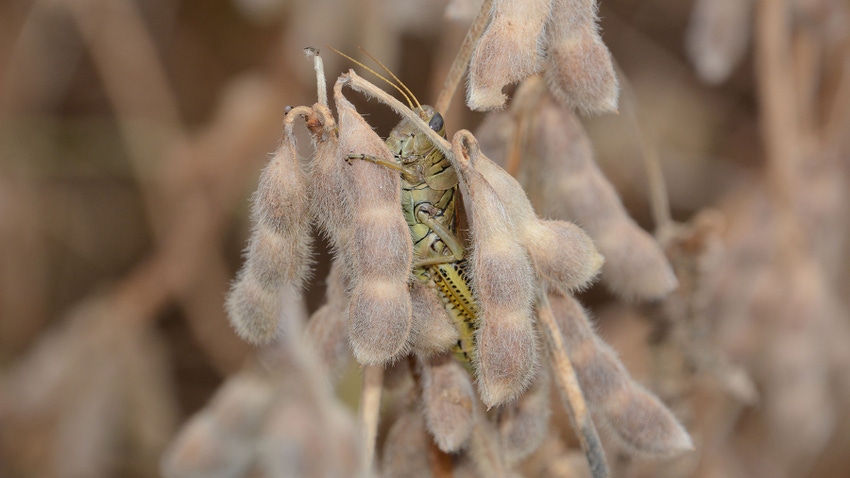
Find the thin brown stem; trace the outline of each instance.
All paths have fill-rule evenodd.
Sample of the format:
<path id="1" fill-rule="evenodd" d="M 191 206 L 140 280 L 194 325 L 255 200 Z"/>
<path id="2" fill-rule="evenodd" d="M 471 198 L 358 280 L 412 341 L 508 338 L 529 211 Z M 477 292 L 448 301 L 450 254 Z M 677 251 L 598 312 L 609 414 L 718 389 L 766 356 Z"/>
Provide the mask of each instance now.
<path id="1" fill-rule="evenodd" d="M 639 142 L 649 189 L 651 211 L 655 225 L 656 233 L 664 234 L 672 224 L 672 219 L 667 188 L 658 151 L 652 139 L 649 122 L 641 115 L 636 93 L 627 76 L 621 69 L 619 64 L 615 61 L 615 67 L 620 80 L 622 91 L 622 107 L 626 117 L 631 124 Z"/>
<path id="2" fill-rule="evenodd" d="M 792 195 L 795 172 L 798 166 L 800 150 L 798 102 L 796 98 L 790 44 L 788 3 L 783 0 L 760 0 L 756 13 L 755 49 L 756 53 L 756 68 L 761 116 L 761 123 L 768 163 L 768 171 L 771 188 L 782 205 L 787 208 Z"/>
<path id="3" fill-rule="evenodd" d="M 522 88 L 530 88 L 524 97 L 525 101 L 513 103 L 517 106 L 514 115 L 516 125 L 510 143 L 504 169 L 515 178 L 519 172 L 522 161 L 531 145 L 527 144 L 536 121 L 540 103 L 548 90 L 544 80 L 539 76 L 534 76 L 525 80 Z"/>
<path id="4" fill-rule="evenodd" d="M 838 85 L 832 97 L 833 101 L 828 102 L 826 120 L 822 129 L 822 141 L 827 150 L 834 151 L 840 149 L 842 141 L 846 141 L 846 131 L 850 130 L 850 46 L 848 45 L 847 52 L 842 60 L 839 73 Z"/>
<path id="5" fill-rule="evenodd" d="M 537 314 L 544 331 L 544 335 L 551 359 L 556 383 L 563 402 L 587 459 L 593 478 L 602 478 L 610 476 L 599 436 L 589 412 L 574 369 L 567 354 L 562 334 L 556 322 L 547 297 L 545 284 L 540 284 L 537 291 Z"/>
<path id="6" fill-rule="evenodd" d="M 445 79 L 444 84 L 434 106 L 435 110 L 442 113 L 447 111 L 459 83 L 466 71 L 474 48 L 481 36 L 488 22 L 494 0 L 484 0 L 474 20 L 470 27 Z"/>
<path id="7" fill-rule="evenodd" d="M 381 395 L 383 384 L 383 366 L 364 366 L 363 381 L 359 414 L 363 447 L 363 462 L 364 471 L 369 472 L 372 468 L 374 459 L 379 417 Z"/>
<path id="8" fill-rule="evenodd" d="M 316 73 L 317 89 L 317 95 L 318 103 L 326 107 L 328 106 L 327 87 L 322 58 L 318 49 L 311 47 L 307 47 L 303 50 L 308 58 L 312 58 L 315 72 Z"/>

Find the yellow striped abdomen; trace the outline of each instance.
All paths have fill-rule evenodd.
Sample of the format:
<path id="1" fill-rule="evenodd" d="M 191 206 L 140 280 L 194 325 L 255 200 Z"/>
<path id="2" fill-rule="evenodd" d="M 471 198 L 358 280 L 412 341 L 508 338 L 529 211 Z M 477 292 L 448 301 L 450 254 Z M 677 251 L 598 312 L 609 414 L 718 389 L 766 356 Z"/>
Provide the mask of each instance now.
<path id="1" fill-rule="evenodd" d="M 459 339 L 453 348 L 453 352 L 458 359 L 464 362 L 471 362 L 475 349 L 475 331 L 478 327 L 477 310 L 471 290 L 468 284 L 465 269 L 466 261 L 461 261 L 427 267 L 426 271 L 428 278 L 436 288 L 459 334 Z"/>

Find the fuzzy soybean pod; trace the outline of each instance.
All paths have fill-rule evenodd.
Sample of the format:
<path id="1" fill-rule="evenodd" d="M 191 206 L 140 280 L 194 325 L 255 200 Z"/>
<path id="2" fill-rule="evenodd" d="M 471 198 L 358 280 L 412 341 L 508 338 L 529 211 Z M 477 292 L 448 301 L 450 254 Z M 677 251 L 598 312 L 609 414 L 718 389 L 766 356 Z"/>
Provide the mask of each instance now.
<path id="1" fill-rule="evenodd" d="M 327 280 L 326 303 L 313 313 L 308 322 L 305 332 L 306 336 L 311 343 L 329 380 L 334 384 L 339 380 L 350 360 L 350 353 L 345 323 L 347 315 L 348 299 L 346 292 L 346 286 L 341 265 L 335 260 L 328 275 Z"/>
<path id="2" fill-rule="evenodd" d="M 619 87 L 614 70 L 610 52 L 603 42 L 598 31 L 596 9 L 596 0 L 554 0 L 547 33 L 548 46 L 546 71 L 545 75 L 551 91 L 563 104 L 587 114 L 613 112 L 617 110 Z"/>
<path id="3" fill-rule="evenodd" d="M 473 51 L 469 68 L 469 80 L 467 103 L 472 110 L 489 110 L 503 107 L 507 98 L 502 92 L 503 87 L 517 82 L 537 72 L 541 68 L 542 48 L 542 33 L 550 11 L 552 0 L 496 0 L 493 5 L 492 20 Z"/>
<path id="4" fill-rule="evenodd" d="M 591 238 L 579 227 L 569 222 L 541 220 L 536 214 L 521 185 L 507 172 L 484 155 L 481 151 L 477 141 L 469 132 L 463 130 L 458 134 L 462 134 L 466 143 L 472 167 L 486 179 L 505 206 L 514 226 L 514 230 L 531 257 L 537 273 L 551 283 L 567 291 L 579 289 L 589 284 L 599 271 L 603 263 L 603 258 L 596 249 Z"/>
<path id="5" fill-rule="evenodd" d="M 658 299 L 670 293 L 677 285 L 677 279 L 662 249 L 655 239 L 632 220 L 613 187 L 604 176 L 594 161 L 592 147 L 580 122 L 573 112 L 550 99 L 541 102 L 532 144 L 536 145 L 540 169 L 548 172 L 541 178 L 543 195 L 548 200 L 544 202 L 542 213 L 548 216 L 575 221 L 591 236 L 606 260 L 602 268 L 602 281 L 613 291 L 626 299 Z"/>
<path id="6" fill-rule="evenodd" d="M 423 395 L 422 399 L 427 427 L 439 448 L 445 453 L 455 453 L 465 447 L 469 441 L 474 423 L 476 397 L 468 374 L 461 363 L 455 360 L 452 353 L 448 352 L 421 360 Z"/>
<path id="7" fill-rule="evenodd" d="M 530 388 L 516 401 L 506 405 L 496 412 L 496 424 L 498 428 L 506 463 L 510 466 L 515 466 L 538 449 L 546 437 L 552 410 L 551 401 L 551 377 L 548 367 L 541 367 Z"/>
<path id="8" fill-rule="evenodd" d="M 252 219 L 254 226 L 248 245 L 245 262 L 227 297 L 226 306 L 231 323 L 240 337 L 254 344 L 265 344 L 271 342 L 281 331 L 281 325 L 289 318 L 283 317 L 283 300 L 297 294 L 310 270 L 311 236 L 307 179 L 299 166 L 293 129 L 293 120 L 304 111 L 294 109 L 286 117 L 284 134 L 280 145 L 273 157 L 261 174 L 258 188 L 252 199 Z"/>
<path id="9" fill-rule="evenodd" d="M 612 349 L 595 334 L 581 305 L 572 297 L 550 292 L 549 297 L 553 313 L 563 336 L 565 344 L 582 390 L 595 417 L 607 424 L 621 443 L 634 452 L 660 456 L 671 456 L 694 448 L 689 435 L 663 403 L 633 380 Z"/>
<path id="10" fill-rule="evenodd" d="M 384 443 L 381 464 L 381 476 L 389 478 L 429 478 L 433 476 L 428 452 L 430 439 L 426 430 L 423 416 L 419 410 L 411 409 L 402 412 L 390 428 Z"/>
<path id="11" fill-rule="evenodd" d="M 188 478 L 241 476 L 249 468 L 263 423 L 273 402 L 274 392 L 272 384 L 253 374 L 244 372 L 227 380 L 206 408 L 192 417 L 182 429 L 164 454 L 161 466 L 163 476 L 170 478 Z"/>
<path id="12" fill-rule="evenodd" d="M 335 121 L 328 108 L 317 104 L 313 107 L 323 127 L 319 134 L 314 134 L 315 150 L 308 172 L 310 181 L 311 212 L 320 230 L 328 239 L 333 250 L 338 251 L 340 244 L 343 243 L 351 222 L 346 212 L 352 202 L 352 196 L 345 169 L 347 165 L 345 161 L 339 161 L 339 144 Z"/>
<path id="13" fill-rule="evenodd" d="M 412 319 L 413 323 L 410 340 L 412 351 L 422 358 L 426 358 L 446 351 L 456 344 L 459 338 L 458 331 L 444 305 L 435 292 L 434 288 L 414 280 L 409 286 L 412 305 Z"/>
<path id="14" fill-rule="evenodd" d="M 466 151 L 469 132 L 458 132 L 453 139 L 452 146 L 454 165 L 460 176 L 465 206 L 469 216 L 473 248 L 469 262 L 471 269 L 471 280 L 479 313 L 480 324 L 475 336 L 476 349 L 473 360 L 481 399 L 489 408 L 517 398 L 528 386 L 537 363 L 537 346 L 532 316 L 535 277 L 528 254 L 515 235 L 515 228 L 507 209 L 486 179 L 473 168 Z"/>
<path id="15" fill-rule="evenodd" d="M 408 281 L 413 253 L 409 230 L 401 209 L 400 176 L 398 172 L 365 159 L 355 159 L 351 156 L 369 157 L 390 160 L 394 157 L 384 143 L 341 93 L 342 82 L 336 82 L 335 99 L 338 111 L 340 139 L 338 160 L 350 163 L 346 170 L 352 201 L 346 212 L 351 217 L 351 232 L 345 243 L 340 245 L 340 254 L 347 258 L 352 286 L 349 308 L 349 337 L 355 357 L 362 364 L 379 365 L 391 362 L 408 351 L 412 322 L 411 298 L 408 289 Z"/>

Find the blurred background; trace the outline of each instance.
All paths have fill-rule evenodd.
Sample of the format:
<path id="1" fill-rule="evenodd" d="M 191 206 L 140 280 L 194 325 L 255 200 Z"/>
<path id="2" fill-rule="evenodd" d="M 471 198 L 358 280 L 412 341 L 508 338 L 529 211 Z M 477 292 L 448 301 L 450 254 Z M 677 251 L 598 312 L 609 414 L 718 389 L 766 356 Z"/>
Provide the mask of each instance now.
<path id="1" fill-rule="evenodd" d="M 158 458 L 183 421 L 203 407 L 225 378 L 238 371 L 253 350 L 231 331 L 221 305 L 249 234 L 248 198 L 280 136 L 285 106 L 315 103 L 314 71 L 301 49 L 329 45 L 354 55 L 359 45 L 384 62 L 425 102 L 434 100 L 478 3 L 416 0 L 3 0 L 0 4 L 0 477 L 158 477 Z M 582 297 L 598 318 L 601 333 L 620 353 L 631 373 L 662 397 L 693 432 L 699 452 L 675 462 L 655 463 L 624 456 L 610 456 L 617 476 L 850 477 L 850 318 L 846 310 L 850 289 L 847 192 L 850 145 L 850 5 L 842 0 L 606 0 L 599 6 L 603 36 L 626 80 L 621 114 L 584 119 L 600 164 L 636 221 L 654 231 L 644 154 L 657 151 L 674 218 L 685 232 L 663 243 L 683 285 L 671 304 L 627 304 L 595 286 Z M 322 304 L 328 260 L 319 240 L 314 283 L 305 296 L 308 312 Z M 445 121 L 450 131 L 475 128 L 485 116 L 468 111 L 457 98 Z M 384 135 L 397 120 L 386 108 L 361 101 L 371 123 Z M 350 63 L 323 49 L 329 80 L 348 69 Z M 676 309 L 695 320 L 676 322 Z"/>

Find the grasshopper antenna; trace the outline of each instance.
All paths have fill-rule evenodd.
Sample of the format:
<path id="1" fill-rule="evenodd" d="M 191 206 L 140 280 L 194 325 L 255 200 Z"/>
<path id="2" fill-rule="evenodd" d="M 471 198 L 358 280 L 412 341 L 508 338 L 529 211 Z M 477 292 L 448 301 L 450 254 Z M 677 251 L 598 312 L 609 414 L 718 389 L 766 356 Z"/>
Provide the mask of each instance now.
<path id="1" fill-rule="evenodd" d="M 415 109 L 409 96 L 397 85 L 375 71 L 359 61 L 344 53 L 332 47 L 325 45 L 328 48 L 343 57 L 368 71 L 394 88 L 405 98 L 411 110 Z"/>
<path id="2" fill-rule="evenodd" d="M 413 99 L 413 100 L 421 111 L 422 105 L 421 104 L 410 89 L 386 66 L 380 61 L 360 46 L 358 46 L 358 49 L 376 63 L 398 83 Z"/>

